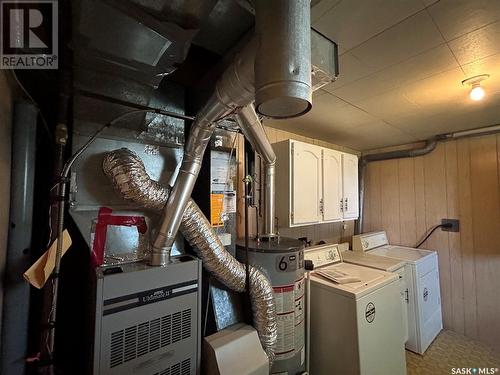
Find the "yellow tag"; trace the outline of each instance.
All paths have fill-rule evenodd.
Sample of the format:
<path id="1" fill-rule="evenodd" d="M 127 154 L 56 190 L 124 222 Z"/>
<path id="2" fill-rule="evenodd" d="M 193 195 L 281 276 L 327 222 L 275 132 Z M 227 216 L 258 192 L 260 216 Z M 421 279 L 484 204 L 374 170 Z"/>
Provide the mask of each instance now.
<path id="1" fill-rule="evenodd" d="M 211 212 L 210 218 L 211 224 L 214 227 L 219 227 L 224 225 L 224 223 L 222 219 L 223 208 L 224 204 L 224 194 L 211 194 L 211 198 L 210 202 L 211 204 L 211 208 L 210 212 Z"/>

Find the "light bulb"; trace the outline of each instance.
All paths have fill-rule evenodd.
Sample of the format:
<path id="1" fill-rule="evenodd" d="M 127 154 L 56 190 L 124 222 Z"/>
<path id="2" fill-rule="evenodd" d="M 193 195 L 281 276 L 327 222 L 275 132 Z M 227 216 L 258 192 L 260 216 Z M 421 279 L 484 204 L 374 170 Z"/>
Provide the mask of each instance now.
<path id="1" fill-rule="evenodd" d="M 469 95 L 472 100 L 477 101 L 478 101 L 484 98 L 485 94 L 485 92 L 483 88 L 478 84 L 474 85 L 473 86 Z"/>

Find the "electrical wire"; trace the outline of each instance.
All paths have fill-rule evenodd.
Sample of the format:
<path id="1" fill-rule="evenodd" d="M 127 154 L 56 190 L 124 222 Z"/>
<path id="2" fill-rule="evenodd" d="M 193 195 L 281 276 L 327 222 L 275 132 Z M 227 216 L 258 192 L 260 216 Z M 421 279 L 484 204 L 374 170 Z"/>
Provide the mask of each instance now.
<path id="1" fill-rule="evenodd" d="M 415 247 L 415 248 L 419 248 L 438 228 L 443 228 L 450 227 L 450 224 L 441 224 L 434 226 L 428 233 Z"/>
<path id="2" fill-rule="evenodd" d="M 62 235 L 64 227 L 64 217 L 65 193 L 68 175 L 71 168 L 74 163 L 78 158 L 95 140 L 105 129 L 126 117 L 132 114 L 147 112 L 155 112 L 154 110 L 148 109 L 138 109 L 126 112 L 120 115 L 103 125 L 96 131 L 93 134 L 88 141 L 79 148 L 65 163 L 58 182 L 52 189 L 59 185 L 59 194 L 61 198 L 59 211 L 58 219 L 57 246 L 55 264 L 51 279 L 52 281 L 52 299 L 48 322 L 49 331 L 45 338 L 44 343 L 45 349 L 52 361 L 54 350 L 54 341 L 58 294 L 59 274 L 60 262 L 62 255 Z"/>

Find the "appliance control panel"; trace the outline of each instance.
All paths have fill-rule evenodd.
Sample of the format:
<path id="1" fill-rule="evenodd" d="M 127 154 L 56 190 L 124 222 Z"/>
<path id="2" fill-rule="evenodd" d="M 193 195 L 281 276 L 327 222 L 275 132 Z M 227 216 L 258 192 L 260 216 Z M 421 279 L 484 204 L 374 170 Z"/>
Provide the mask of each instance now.
<path id="1" fill-rule="evenodd" d="M 333 264 L 341 262 L 342 260 L 341 254 L 338 245 L 322 245 L 306 248 L 304 251 L 304 256 L 305 260 L 310 260 L 314 263 L 314 268 Z"/>
<path id="2" fill-rule="evenodd" d="M 388 244 L 387 236 L 385 231 L 380 231 L 376 232 L 371 232 L 352 236 L 352 243 L 353 251 L 367 251 L 378 247 L 383 246 Z"/>

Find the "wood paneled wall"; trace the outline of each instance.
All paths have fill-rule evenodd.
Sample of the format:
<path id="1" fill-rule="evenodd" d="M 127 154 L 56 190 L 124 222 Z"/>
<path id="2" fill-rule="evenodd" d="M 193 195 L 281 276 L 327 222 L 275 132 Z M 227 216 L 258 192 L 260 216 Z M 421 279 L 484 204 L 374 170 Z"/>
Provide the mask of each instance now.
<path id="1" fill-rule="evenodd" d="M 440 143 L 432 153 L 422 157 L 375 162 L 368 164 L 365 189 L 365 221 L 363 231 L 386 230 L 391 243 L 414 246 L 429 228 L 440 223 L 442 218 L 456 218 L 460 220 L 460 233 L 451 233 L 438 230 L 420 247 L 438 250 L 439 257 L 443 318 L 445 327 L 482 341 L 500 350 L 500 135 L 489 135 Z"/>
<path id="2" fill-rule="evenodd" d="M 306 237 L 314 243 L 323 240 L 335 243 L 350 241 L 354 231 L 354 220 L 336 223 L 311 225 L 307 226 L 292 228 L 279 227 L 279 233 L 283 236 L 295 238 Z M 265 127 L 266 132 L 271 144 L 289 139 L 293 139 L 342 151 L 359 154 L 358 152 L 351 149 L 326 142 L 316 139 L 269 127 Z M 238 173 L 238 179 L 239 183 L 238 190 L 238 237 L 244 236 L 244 218 L 243 185 L 241 182 L 243 178 L 243 140 L 241 137 L 238 147 L 238 160 L 239 164 Z M 250 232 L 255 234 L 255 220 L 250 220 L 251 227 Z M 252 211 L 249 216 L 254 215 Z"/>

